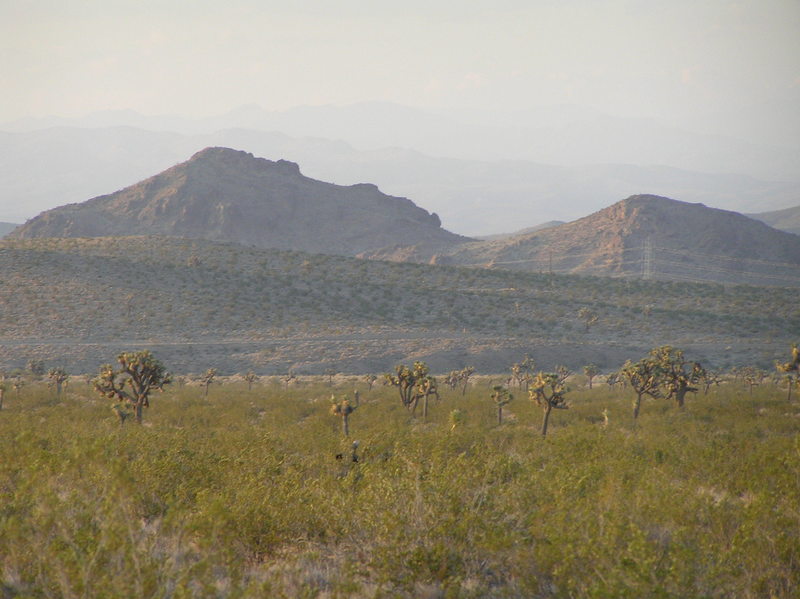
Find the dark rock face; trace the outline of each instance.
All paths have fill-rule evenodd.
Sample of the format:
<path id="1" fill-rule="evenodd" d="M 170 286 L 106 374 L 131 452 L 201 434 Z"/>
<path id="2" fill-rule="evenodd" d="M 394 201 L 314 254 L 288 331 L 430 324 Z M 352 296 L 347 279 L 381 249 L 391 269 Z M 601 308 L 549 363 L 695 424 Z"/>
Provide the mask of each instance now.
<path id="1" fill-rule="evenodd" d="M 418 207 L 411 200 L 386 195 L 370 184 L 339 186 L 303 177 L 297 164 L 282 160 L 276 162 L 254 157 L 249 153 L 223 148 L 207 148 L 194 155 L 190 160 L 118 192 L 45 212 L 14 231 L 12 237 L 93 237 L 131 235 L 163 235 L 228 241 L 268 248 L 289 249 L 320 253 L 351 255 L 388 246 L 424 243 L 453 244 L 466 239 L 442 229 L 438 216 Z"/>

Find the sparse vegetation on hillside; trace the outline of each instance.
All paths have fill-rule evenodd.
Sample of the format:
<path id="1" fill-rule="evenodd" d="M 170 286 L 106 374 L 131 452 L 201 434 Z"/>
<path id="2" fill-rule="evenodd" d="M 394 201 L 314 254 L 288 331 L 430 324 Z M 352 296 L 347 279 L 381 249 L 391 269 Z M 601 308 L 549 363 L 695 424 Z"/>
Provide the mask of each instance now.
<path id="1" fill-rule="evenodd" d="M 92 371 L 103 358 L 127 347 L 92 345 L 145 341 L 165 359 L 186 371 L 214 366 L 222 372 L 254 370 L 260 374 L 335 367 L 337 371 L 385 371 L 407 354 L 443 356 L 436 370 L 464 366 L 464 353 L 448 362 L 447 353 L 455 349 L 466 353 L 470 362 L 482 370 L 504 368 L 511 359 L 501 356 L 515 348 L 516 355 L 535 351 L 544 369 L 570 358 L 572 369 L 593 361 L 605 369 L 660 342 L 686 347 L 687 341 L 707 347 L 717 365 L 728 367 L 750 359 L 736 354 L 762 349 L 761 367 L 769 367 L 792 340 L 789 332 L 800 330 L 800 315 L 794 290 L 565 276 L 357 260 L 174 238 L 0 240 L 0 366 L 22 367 L 31 359 L 64 364 L 70 371 Z M 578 343 L 582 349 L 548 361 L 545 349 Z M 588 333 L 575 316 L 585 306 L 599 317 Z M 393 339 L 394 353 L 387 352 L 386 338 Z M 52 343 L 48 349 L 36 349 L 42 343 Z"/>

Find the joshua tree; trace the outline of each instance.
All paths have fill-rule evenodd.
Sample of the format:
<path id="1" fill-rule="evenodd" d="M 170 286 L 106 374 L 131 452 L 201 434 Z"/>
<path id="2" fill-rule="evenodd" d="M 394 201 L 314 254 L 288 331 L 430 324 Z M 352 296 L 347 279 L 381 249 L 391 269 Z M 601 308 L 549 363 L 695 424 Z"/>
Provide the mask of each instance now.
<path id="1" fill-rule="evenodd" d="M 458 370 L 453 370 L 445 377 L 444 381 L 451 389 L 455 390 L 460 384 L 461 386 L 462 396 L 465 395 L 466 389 L 468 385 L 469 379 L 475 372 L 475 368 L 471 366 Z"/>
<path id="2" fill-rule="evenodd" d="M 704 395 L 707 395 L 709 390 L 713 386 L 718 386 L 721 384 L 722 380 L 720 372 L 716 370 L 706 370 L 702 382 L 704 390 Z"/>
<path id="3" fill-rule="evenodd" d="M 161 362 L 153 356 L 149 349 L 135 352 L 125 352 L 116 357 L 120 368 L 116 369 L 111 365 L 107 364 L 100 367 L 100 372 L 93 382 L 95 390 L 103 396 L 112 399 L 116 399 L 118 403 L 113 408 L 118 415 L 122 424 L 127 416 L 123 406 L 129 405 L 133 408 L 136 421 L 140 425 L 142 421 L 142 409 L 149 406 L 149 395 L 154 390 L 163 391 L 163 387 L 171 381 L 171 377 Z"/>
<path id="4" fill-rule="evenodd" d="M 633 388 L 637 395 L 633 405 L 633 417 L 637 420 L 639 413 L 642 399 L 645 394 L 655 398 L 661 397 L 661 392 L 662 374 L 661 369 L 656 361 L 652 357 L 648 357 L 634 363 L 629 360 L 625 363 L 619 373 L 621 379 L 627 382 Z"/>
<path id="5" fill-rule="evenodd" d="M 568 390 L 564 385 L 565 377 L 561 374 L 557 372 L 543 373 L 545 372 L 538 372 L 531 383 L 529 391 L 529 398 L 534 401 L 542 407 L 544 411 L 541 432 L 542 436 L 546 436 L 550 414 L 553 408 L 560 409 L 567 409 L 568 407 L 565 402 L 565 396 Z"/>
<path id="6" fill-rule="evenodd" d="M 675 399 L 679 408 L 683 408 L 686 394 L 690 392 L 695 393 L 700 389 L 692 385 L 698 385 L 706 375 L 705 371 L 698 362 L 688 363 L 684 358 L 682 350 L 667 345 L 650 350 L 650 356 L 656 363 L 661 372 L 661 379 L 666 399 Z"/>
<path id="7" fill-rule="evenodd" d="M 754 387 L 760 385 L 766 377 L 767 373 L 759 368 L 752 366 L 747 366 L 740 369 L 740 373 L 745 384 L 747 384 L 751 395 L 752 395 Z"/>
<path id="8" fill-rule="evenodd" d="M 433 390 L 429 392 L 425 391 L 431 389 L 431 384 L 435 390 L 435 379 L 429 376 L 429 368 L 424 362 L 415 361 L 412 369 L 402 364 L 395 367 L 396 375 L 388 373 L 384 375 L 387 383 L 397 387 L 403 406 L 414 414 L 419 400 L 427 395 L 433 394 Z M 425 379 L 431 379 L 426 384 Z"/>
<path id="9" fill-rule="evenodd" d="M 297 376 L 290 370 L 283 378 L 283 380 L 285 384 L 287 391 L 291 382 L 297 380 Z"/>
<path id="10" fill-rule="evenodd" d="M 580 320 L 582 320 L 585 326 L 585 331 L 589 333 L 591 326 L 595 324 L 598 319 L 598 315 L 593 311 L 586 307 L 582 307 L 578 312 L 578 316 Z"/>
<path id="11" fill-rule="evenodd" d="M 396 376 L 389 373 L 384 374 L 386 382 L 398 388 L 399 395 L 403 406 L 410 410 L 413 399 L 416 382 L 414 372 L 415 371 L 402 364 L 395 367 Z"/>
<path id="12" fill-rule="evenodd" d="M 12 385 L 15 391 L 16 398 L 19 399 L 21 390 L 21 388 L 25 385 L 25 381 L 19 373 L 13 379 Z"/>
<path id="13" fill-rule="evenodd" d="M 437 383 L 435 378 L 427 374 L 426 374 L 417 380 L 415 394 L 416 395 L 415 404 L 419 399 L 423 399 L 423 419 L 427 421 L 428 409 L 428 401 L 430 396 L 433 396 L 439 399 L 438 388 Z"/>
<path id="14" fill-rule="evenodd" d="M 38 359 L 32 359 L 28 361 L 27 367 L 31 374 L 37 377 L 42 377 L 45 373 L 45 365 L 43 361 Z"/>
<path id="15" fill-rule="evenodd" d="M 491 395 L 492 400 L 494 401 L 497 407 L 497 419 L 498 425 L 502 425 L 503 411 L 503 407 L 513 400 L 513 396 L 508 389 L 501 385 L 493 386 L 493 391 Z"/>
<path id="16" fill-rule="evenodd" d="M 606 383 L 613 389 L 616 385 L 620 385 L 624 388 L 626 384 L 625 380 L 619 372 L 613 372 L 608 375 L 606 379 Z"/>
<path id="17" fill-rule="evenodd" d="M 364 376 L 364 381 L 367 385 L 368 387 L 368 391 L 371 391 L 373 386 L 376 381 L 378 377 L 374 374 L 368 374 Z"/>
<path id="18" fill-rule="evenodd" d="M 474 373 L 476 369 L 472 366 L 468 366 L 459 371 L 459 376 L 458 374 L 462 388 L 462 396 L 464 396 L 466 392 L 467 387 L 469 383 L 469 380 Z"/>
<path id="19" fill-rule="evenodd" d="M 785 363 L 781 363 L 775 364 L 778 372 L 786 373 L 786 378 L 788 382 L 788 392 L 787 401 L 791 401 L 792 388 L 796 386 L 800 387 L 800 349 L 797 344 L 793 344 L 791 352 L 792 354 L 792 361 Z"/>
<path id="20" fill-rule="evenodd" d="M 215 368 L 209 368 L 202 376 L 200 379 L 200 383 L 204 388 L 204 397 L 207 397 L 208 393 L 209 387 L 212 383 L 216 375 L 217 371 Z"/>
<path id="21" fill-rule="evenodd" d="M 248 383 L 248 391 L 252 391 L 252 385 L 254 382 L 258 380 L 258 376 L 253 372 L 252 371 L 248 371 L 244 376 L 244 380 Z"/>
<path id="22" fill-rule="evenodd" d="M 332 387 L 332 381 L 333 377 L 337 374 L 336 370 L 332 368 L 329 368 L 325 370 L 323 374 L 328 377 L 328 385 Z"/>
<path id="23" fill-rule="evenodd" d="M 511 368 L 512 380 L 516 382 L 517 386 L 521 388 L 524 382 L 526 392 L 528 389 L 531 381 L 533 377 L 533 373 L 535 365 L 534 361 L 527 353 L 521 362 L 512 364 Z"/>
<path id="24" fill-rule="evenodd" d="M 6 384 L 5 380 L 3 376 L 0 376 L 0 410 L 2 410 L 3 406 L 4 397 L 6 389 Z"/>
<path id="25" fill-rule="evenodd" d="M 333 394 L 330 398 L 332 403 L 331 410 L 332 415 L 340 416 L 342 420 L 342 430 L 345 437 L 349 436 L 349 417 L 359 406 L 359 393 L 356 389 L 354 392 L 354 402 L 350 403 L 349 397 L 345 396 L 338 400 Z"/>
<path id="26" fill-rule="evenodd" d="M 584 366 L 583 371 L 588 380 L 588 388 L 592 390 L 592 383 L 593 379 L 599 374 L 599 368 L 595 364 L 591 363 Z"/>
<path id="27" fill-rule="evenodd" d="M 56 396 L 59 397 L 62 391 L 62 388 L 67 381 L 69 376 L 63 367 L 57 367 L 55 368 L 51 368 L 48 372 L 48 376 L 51 381 L 51 385 L 54 385 L 56 390 Z"/>
<path id="28" fill-rule="evenodd" d="M 452 370 L 444 379 L 444 383 L 452 390 L 456 389 L 460 382 L 460 377 L 459 379 L 460 371 L 458 370 Z"/>

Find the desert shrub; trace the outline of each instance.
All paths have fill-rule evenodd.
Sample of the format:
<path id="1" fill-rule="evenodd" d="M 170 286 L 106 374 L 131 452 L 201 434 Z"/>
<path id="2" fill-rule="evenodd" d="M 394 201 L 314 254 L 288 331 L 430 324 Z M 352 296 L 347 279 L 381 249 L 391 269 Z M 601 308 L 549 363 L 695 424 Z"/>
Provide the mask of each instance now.
<path id="1" fill-rule="evenodd" d="M 9 402 L 0 419 L 0 585 L 7 596 L 280 596 L 629 597 L 791 597 L 800 584 L 798 531 L 798 420 L 781 389 L 763 385 L 751 393 L 740 385 L 716 386 L 679 412 L 664 400 L 653 401 L 634 424 L 628 413 L 632 390 L 577 388 L 545 438 L 540 435 L 540 410 L 529 402 L 514 403 L 515 420 L 499 428 L 484 387 L 469 388 L 464 397 L 445 398 L 425 423 L 415 418 L 396 399 L 396 389 L 377 385 L 362 403 L 357 426 L 358 462 L 336 459 L 337 454 L 348 456 L 351 440 L 343 440 L 338 420 L 329 416 L 331 388 L 322 382 L 296 388 L 275 384 L 249 393 L 244 384 L 224 386 L 206 400 L 200 386 L 170 387 L 153 406 L 143 427 L 119 427 L 106 404 L 75 384 L 56 405 L 44 383 L 31 384 L 19 401 Z M 455 408 L 470 415 L 453 428 L 450 415 Z"/>

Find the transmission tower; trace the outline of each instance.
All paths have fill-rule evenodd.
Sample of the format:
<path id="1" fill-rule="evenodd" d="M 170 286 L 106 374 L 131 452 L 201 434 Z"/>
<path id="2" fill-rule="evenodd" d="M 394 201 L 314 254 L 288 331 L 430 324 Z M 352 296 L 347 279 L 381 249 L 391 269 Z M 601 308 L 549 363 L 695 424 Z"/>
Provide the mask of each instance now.
<path id="1" fill-rule="evenodd" d="M 651 238 L 649 235 L 645 240 L 643 244 L 642 276 L 643 280 L 652 280 L 652 245 Z"/>

